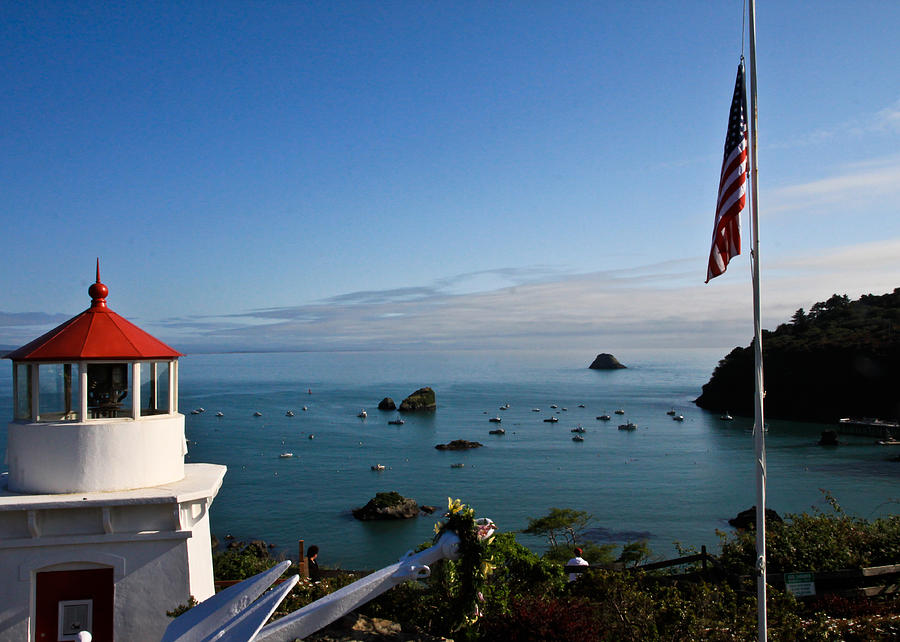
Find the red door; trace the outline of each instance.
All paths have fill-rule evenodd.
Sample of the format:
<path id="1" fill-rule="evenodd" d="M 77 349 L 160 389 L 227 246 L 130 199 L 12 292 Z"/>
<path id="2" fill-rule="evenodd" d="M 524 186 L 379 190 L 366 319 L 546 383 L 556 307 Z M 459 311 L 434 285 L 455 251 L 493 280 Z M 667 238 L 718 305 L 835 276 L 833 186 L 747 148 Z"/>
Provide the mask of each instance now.
<path id="1" fill-rule="evenodd" d="M 94 642 L 113 642 L 114 581 L 113 568 L 86 570 L 38 572 L 36 579 L 36 607 L 35 642 L 67 642 L 72 641 L 80 628 L 90 632 Z"/>

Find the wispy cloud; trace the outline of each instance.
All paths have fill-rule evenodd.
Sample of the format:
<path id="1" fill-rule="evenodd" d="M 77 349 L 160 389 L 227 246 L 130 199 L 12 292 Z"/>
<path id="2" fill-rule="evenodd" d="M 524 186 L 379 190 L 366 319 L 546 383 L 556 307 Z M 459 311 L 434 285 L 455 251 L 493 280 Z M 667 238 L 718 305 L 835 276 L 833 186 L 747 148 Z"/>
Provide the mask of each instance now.
<path id="1" fill-rule="evenodd" d="M 863 204 L 875 201 L 884 201 L 888 197 L 900 197 L 900 156 L 889 156 L 859 164 L 847 165 L 831 176 L 815 180 L 773 189 L 766 195 L 765 215 L 786 211 L 806 210 L 825 207 L 832 209 L 843 209 L 850 205 L 857 208 Z"/>
<path id="2" fill-rule="evenodd" d="M 829 127 L 820 128 L 779 142 L 770 143 L 765 146 L 770 149 L 780 149 L 801 147 L 826 143 L 846 139 L 870 135 L 887 133 L 894 134 L 900 133 L 900 98 L 888 106 L 873 112 L 868 112 Z"/>

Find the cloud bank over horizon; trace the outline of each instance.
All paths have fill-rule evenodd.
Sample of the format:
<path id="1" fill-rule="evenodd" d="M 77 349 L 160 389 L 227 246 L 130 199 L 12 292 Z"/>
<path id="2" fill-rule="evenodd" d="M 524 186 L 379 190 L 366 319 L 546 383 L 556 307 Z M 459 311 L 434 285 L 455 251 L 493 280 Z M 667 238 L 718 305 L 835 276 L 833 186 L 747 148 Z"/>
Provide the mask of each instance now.
<path id="1" fill-rule="evenodd" d="M 116 310 L 163 340 L 186 352 L 217 351 L 430 349 L 456 350 L 515 349 L 532 350 L 654 348 L 730 347 L 748 344 L 752 334 L 752 306 L 749 262 L 746 256 L 733 262 L 724 276 L 704 285 L 700 257 L 672 260 L 628 269 L 573 274 L 555 266 L 532 266 L 454 275 L 420 286 L 345 293 L 312 303 L 277 306 L 214 316 L 154 318 L 150 310 L 140 310 L 140 317 Z M 856 298 L 862 294 L 882 294 L 900 286 L 900 238 L 839 248 L 823 253 L 776 258 L 763 265 L 762 286 L 763 327 L 771 329 L 786 321 L 799 306 L 805 308 L 838 292 Z M 20 346 L 70 317 L 59 314 L 0 314 L 1 343 Z"/>

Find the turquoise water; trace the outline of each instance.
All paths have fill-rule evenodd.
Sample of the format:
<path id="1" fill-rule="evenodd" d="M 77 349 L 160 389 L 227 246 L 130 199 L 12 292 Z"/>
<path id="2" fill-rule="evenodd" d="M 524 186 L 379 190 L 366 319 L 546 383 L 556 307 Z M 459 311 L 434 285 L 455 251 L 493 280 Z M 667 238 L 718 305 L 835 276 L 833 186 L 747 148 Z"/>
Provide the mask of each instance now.
<path id="1" fill-rule="evenodd" d="M 552 507 L 568 507 L 593 513 L 600 537 L 618 543 L 642 537 L 661 555 L 673 554 L 673 542 L 716 548 L 715 529 L 727 529 L 727 518 L 755 503 L 752 420 L 738 417 L 727 423 L 691 404 L 724 352 L 718 350 L 618 353 L 628 370 L 592 371 L 587 368 L 594 355 L 574 354 L 364 352 L 195 355 L 180 359 L 180 409 L 185 415 L 190 461 L 226 464 L 229 472 L 211 510 L 213 532 L 219 537 L 263 538 L 292 554 L 299 538 L 320 545 L 323 565 L 367 569 L 388 564 L 430 536 L 438 515 L 395 523 L 361 523 L 349 513 L 380 491 L 395 491 L 443 509 L 449 496 L 464 500 L 505 530 L 519 530 Z M 871 438 L 843 436 L 844 446 L 823 449 L 815 443 L 826 426 L 768 420 L 768 506 L 784 514 L 826 506 L 820 488 L 830 491 L 847 511 L 865 517 L 897 513 L 899 463 L 886 461 L 895 449 L 875 445 Z M 397 402 L 425 384 L 435 389 L 438 407 L 435 413 L 406 415 L 402 427 L 386 423 L 397 414 L 377 411 L 377 403 L 387 395 Z M 464 452 L 440 452 L 433 446 L 455 439 L 479 441 L 486 447 Z M 9 371 L 0 376 L 0 410 L 11 416 Z M 500 416 L 506 436 L 489 435 L 491 416 Z M 580 424 L 587 430 L 583 443 L 572 442 L 570 429 Z M 594 418 L 618 408 L 627 412 L 607 423 Z M 640 426 L 634 433 L 616 430 L 627 419 Z M 674 422 L 666 413 L 671 407 L 686 416 L 683 423 Z M 543 542 L 521 536 L 520 540 L 538 550 Z M 542 421 L 553 414 L 560 420 L 554 425 Z M 188 414 L 197 406 L 207 409 L 202 415 Z M 369 469 L 374 463 L 387 467 L 380 473 Z M 294 452 L 293 459 L 279 458 L 281 452 Z M 361 408 L 367 410 L 367 419 L 356 417 Z"/>

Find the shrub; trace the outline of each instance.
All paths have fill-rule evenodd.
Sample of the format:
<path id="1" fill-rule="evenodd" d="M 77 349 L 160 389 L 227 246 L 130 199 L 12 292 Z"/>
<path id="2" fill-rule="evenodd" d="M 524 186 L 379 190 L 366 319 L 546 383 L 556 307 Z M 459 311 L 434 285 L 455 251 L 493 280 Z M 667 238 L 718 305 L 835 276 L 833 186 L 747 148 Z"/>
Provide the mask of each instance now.
<path id="1" fill-rule="evenodd" d="M 823 490 L 832 510 L 827 513 L 818 510 L 812 514 L 789 514 L 783 522 L 767 524 L 766 537 L 767 568 L 769 572 L 819 572 L 897 563 L 900 558 L 900 515 L 870 521 L 852 517 L 843 512 L 836 500 Z M 756 561 L 755 532 L 751 530 L 730 535 L 719 532 L 722 543 L 721 560 L 725 569 L 736 575 L 752 573 Z"/>
<path id="2" fill-rule="evenodd" d="M 486 616 L 479 628 L 482 638 L 488 640 L 505 640 L 511 642 L 527 642 L 593 640 L 603 639 L 600 624 L 590 603 L 583 599 L 536 596 L 524 596 L 513 599 L 507 612 Z"/>

